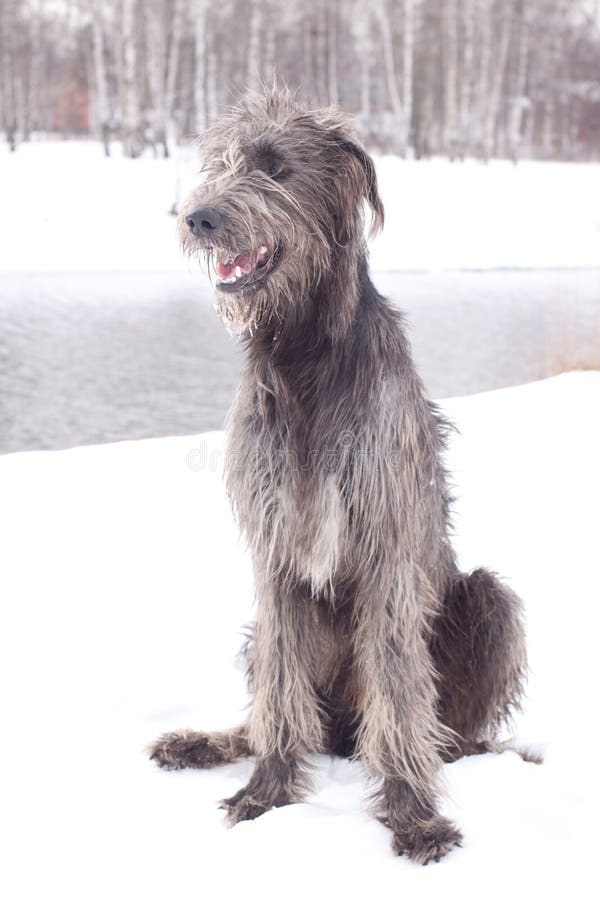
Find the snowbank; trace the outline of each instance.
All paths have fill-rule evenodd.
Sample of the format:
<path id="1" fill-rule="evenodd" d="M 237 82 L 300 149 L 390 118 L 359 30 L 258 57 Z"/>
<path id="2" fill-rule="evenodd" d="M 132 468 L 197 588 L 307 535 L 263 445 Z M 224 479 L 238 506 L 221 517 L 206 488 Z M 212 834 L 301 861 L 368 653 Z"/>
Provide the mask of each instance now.
<path id="1" fill-rule="evenodd" d="M 600 194 L 600 165 L 525 161 L 516 166 L 506 161 L 452 163 L 442 160 L 415 162 L 386 156 L 377 160 L 380 187 L 386 210 L 386 228 L 372 246 L 372 263 L 376 270 L 418 270 L 505 267 L 569 267 L 598 266 L 600 258 L 600 207 L 591 200 Z M 0 142 L 0 195 L 3 199 L 0 220 L 0 271 L 68 271 L 129 270 L 180 271 L 193 266 L 182 258 L 176 238 L 174 218 L 168 214 L 178 189 L 183 196 L 196 180 L 197 162 L 190 147 L 180 151 L 176 160 L 123 158 L 116 147 L 114 157 L 105 159 L 100 145 L 93 142 L 45 142 L 21 145 L 14 155 Z"/>
<path id="2" fill-rule="evenodd" d="M 517 723 L 518 740 L 547 749 L 543 767 L 524 764 L 513 754 L 466 759 L 446 768 L 447 812 L 464 828 L 465 844 L 438 865 L 422 869 L 392 855 L 388 831 L 365 813 L 365 784 L 360 765 L 322 757 L 315 760 L 315 792 L 304 802 L 227 830 L 216 801 L 241 787 L 251 771 L 248 762 L 209 772 L 164 773 L 154 768 L 143 756 L 142 747 L 161 731 L 178 727 L 219 727 L 239 722 L 246 699 L 242 675 L 234 661 L 242 627 L 251 617 L 252 588 L 249 561 L 237 539 L 221 483 L 222 434 L 162 439 L 0 457 L 1 547 L 0 588 L 5 608 L 0 659 L 4 691 L 3 796 L 6 898 L 162 898 L 166 896 L 347 897 L 473 898 L 559 894 L 589 896 L 595 873 L 594 731 L 597 690 L 598 581 L 597 577 L 600 435 L 600 373 L 581 373 L 442 404 L 463 432 L 453 443 L 448 460 L 456 482 L 456 543 L 463 566 L 487 564 L 501 571 L 526 600 L 531 668 L 528 705 Z"/>

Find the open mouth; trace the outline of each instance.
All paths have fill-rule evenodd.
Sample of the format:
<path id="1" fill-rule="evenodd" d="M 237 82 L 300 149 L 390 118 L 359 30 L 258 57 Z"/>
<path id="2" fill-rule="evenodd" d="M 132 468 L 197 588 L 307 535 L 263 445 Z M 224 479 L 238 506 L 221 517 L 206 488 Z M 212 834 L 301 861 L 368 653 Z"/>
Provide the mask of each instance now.
<path id="1" fill-rule="evenodd" d="M 259 288 L 278 265 L 283 254 L 280 243 L 271 254 L 267 246 L 261 245 L 256 250 L 246 254 L 230 255 L 225 258 L 224 254 L 219 256 L 216 267 L 217 279 L 216 286 L 219 291 L 226 292 L 245 292 Z"/>

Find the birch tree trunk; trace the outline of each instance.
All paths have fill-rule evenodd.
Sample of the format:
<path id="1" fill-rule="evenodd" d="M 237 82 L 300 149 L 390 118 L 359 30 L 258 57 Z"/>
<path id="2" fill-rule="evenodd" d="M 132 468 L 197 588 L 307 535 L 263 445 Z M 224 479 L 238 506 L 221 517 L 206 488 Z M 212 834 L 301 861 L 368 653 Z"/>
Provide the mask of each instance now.
<path id="1" fill-rule="evenodd" d="M 92 21 L 93 63 L 95 95 L 94 112 L 94 121 L 97 138 L 102 141 L 106 157 L 110 156 L 110 117 L 105 60 L 105 48 L 103 24 L 100 0 L 93 0 L 91 13 Z"/>
<path id="2" fill-rule="evenodd" d="M 517 162 L 521 154 L 523 135 L 523 114 L 527 106 L 526 91 L 527 87 L 529 45 L 529 29 L 530 29 L 528 0 L 522 0 L 518 26 L 517 66 L 514 85 L 514 93 L 511 99 L 511 105 L 508 129 L 508 150 L 512 161 Z"/>
<path id="3" fill-rule="evenodd" d="M 414 141 L 415 154 L 418 159 L 429 157 L 434 150 L 434 132 L 435 122 L 434 99 L 434 87 L 436 79 L 436 56 L 435 52 L 429 52 L 423 61 L 422 78 L 423 87 L 421 100 L 418 109 L 418 114 L 415 121 L 416 123 Z"/>
<path id="4" fill-rule="evenodd" d="M 339 101 L 338 72 L 338 49 L 337 45 L 338 39 L 337 31 L 339 10 L 337 0 L 328 0 L 327 7 L 327 46 L 328 80 L 328 102 L 336 105 Z"/>
<path id="5" fill-rule="evenodd" d="M 207 56 L 207 107 L 208 121 L 211 122 L 218 118 L 219 110 L 218 67 L 218 60 L 217 51 L 214 43 L 209 50 Z"/>
<path id="6" fill-rule="evenodd" d="M 398 87 L 391 29 L 391 24 L 386 5 L 384 0 L 377 0 L 373 8 L 374 15 L 378 22 L 381 35 L 382 50 L 386 84 L 396 127 L 402 135 L 404 111 Z"/>
<path id="7" fill-rule="evenodd" d="M 357 53 L 360 60 L 360 115 L 362 130 L 366 133 L 370 132 L 371 122 L 371 73 L 372 69 L 371 32 L 371 18 L 369 7 L 365 7 L 364 19 L 357 35 Z"/>
<path id="8" fill-rule="evenodd" d="M 472 103 L 474 75 L 476 7 L 476 0 L 463 0 L 462 12 L 463 16 L 463 50 L 462 69 L 459 94 L 459 152 L 462 159 L 471 145 L 472 121 Z"/>
<path id="9" fill-rule="evenodd" d="M 403 106 L 402 129 L 400 140 L 400 149 L 403 156 L 407 153 L 411 140 L 412 113 L 413 103 L 413 65 L 414 43 L 414 0 L 404 0 L 403 62 L 402 108 Z"/>
<path id="10" fill-rule="evenodd" d="M 457 148 L 457 115 L 458 109 L 457 98 L 458 76 L 458 9 L 457 0 L 445 0 L 444 13 L 444 108 L 443 147 L 450 159 L 454 159 Z"/>
<path id="11" fill-rule="evenodd" d="M 542 150 L 544 157 L 550 159 L 554 154 L 554 126 L 556 111 L 554 97 L 550 96 L 542 105 L 542 126 L 541 130 Z"/>
<path id="12" fill-rule="evenodd" d="M 171 36 L 168 54 L 165 90 L 165 105 L 167 121 L 167 130 L 170 129 L 174 110 L 177 80 L 179 66 L 181 42 L 183 34 L 184 12 L 184 6 L 187 5 L 187 0 L 174 0 Z"/>
<path id="13" fill-rule="evenodd" d="M 313 47 L 312 17 L 306 13 L 302 18 L 301 22 L 302 32 L 302 59 L 306 82 L 306 92 L 309 102 L 316 102 L 318 95 L 315 82 L 315 71 Z"/>
<path id="14" fill-rule="evenodd" d="M 137 22 L 137 0 L 122 0 L 121 33 L 122 51 L 122 140 L 126 156 L 133 158 L 140 156 L 143 150 L 144 141 L 140 99 L 140 86 L 138 74 L 138 39 L 136 26 Z"/>
<path id="15" fill-rule="evenodd" d="M 264 30 L 265 35 L 263 57 L 263 73 L 264 79 L 267 85 L 274 85 L 277 76 L 275 60 L 276 56 L 275 33 L 275 24 L 276 8 L 273 7 L 271 0 L 263 0 L 263 12 L 266 18 L 266 22 Z"/>
<path id="16" fill-rule="evenodd" d="M 249 32 L 246 83 L 252 89 L 256 89 L 260 81 L 260 60 L 262 21 L 262 0 L 252 0 Z"/>
<path id="17" fill-rule="evenodd" d="M 328 102 L 327 73 L 327 56 L 328 50 L 326 0 L 316 0 L 316 76 L 317 86 L 316 99 L 319 104 L 325 106 Z"/>
<path id="18" fill-rule="evenodd" d="M 157 144 L 161 146 L 164 158 L 169 156 L 167 137 L 166 76 L 167 36 L 167 12 L 165 0 L 152 0 L 144 5 L 146 48 L 146 69 L 151 105 L 151 115 L 153 142 L 155 149 Z"/>
<path id="19" fill-rule="evenodd" d="M 492 155 L 496 147 L 496 131 L 502 94 L 502 88 L 506 71 L 514 8 L 514 0 L 507 0 L 507 4 L 502 7 L 503 12 L 500 27 L 500 37 L 494 62 L 494 67 L 490 87 L 484 124 L 484 154 L 487 161 Z"/>
<path id="20" fill-rule="evenodd" d="M 480 49 L 477 83 L 474 130 L 476 136 L 474 144 L 476 152 L 487 161 L 486 150 L 485 131 L 486 111 L 489 95 L 491 72 L 492 16 L 493 0 L 476 0 L 477 6 L 477 14 Z"/>
<path id="21" fill-rule="evenodd" d="M 31 24 L 31 51 L 28 83 L 28 92 L 29 98 L 28 103 L 30 111 L 30 128 L 38 131 L 41 127 L 41 93 L 43 77 L 42 72 L 44 44 L 44 36 L 42 30 L 42 2 L 38 0 L 33 9 L 33 14 Z"/>
<path id="22" fill-rule="evenodd" d="M 10 150 L 15 152 L 17 144 L 17 108 L 15 52 L 17 38 L 14 5 L 4 2 L 0 7 L 0 57 L 2 76 L 2 109 L 3 119 L 2 124 Z"/>
<path id="23" fill-rule="evenodd" d="M 207 51 L 206 32 L 207 10 L 207 0 L 195 0 L 194 4 L 195 26 L 195 68 L 194 93 L 196 117 L 196 130 L 200 135 L 205 130 L 208 124 L 207 95 L 206 87 L 207 71 Z"/>
<path id="24" fill-rule="evenodd" d="M 29 140 L 29 112 L 27 91 L 27 87 L 23 76 L 23 72 L 18 70 L 23 61 L 20 52 L 16 55 L 14 71 L 14 86 L 16 119 L 17 125 L 16 130 L 20 137 L 21 141 L 25 141 Z"/>

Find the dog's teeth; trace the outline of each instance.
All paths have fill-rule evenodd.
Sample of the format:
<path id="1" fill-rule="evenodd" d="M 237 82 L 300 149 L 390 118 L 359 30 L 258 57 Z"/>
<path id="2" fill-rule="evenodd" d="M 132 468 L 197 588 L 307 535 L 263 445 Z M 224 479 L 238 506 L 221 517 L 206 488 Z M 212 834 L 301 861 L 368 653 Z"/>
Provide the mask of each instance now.
<path id="1" fill-rule="evenodd" d="M 237 278 L 241 277 L 242 273 L 241 267 L 239 266 L 238 265 L 235 269 L 235 274 L 236 278 Z"/>

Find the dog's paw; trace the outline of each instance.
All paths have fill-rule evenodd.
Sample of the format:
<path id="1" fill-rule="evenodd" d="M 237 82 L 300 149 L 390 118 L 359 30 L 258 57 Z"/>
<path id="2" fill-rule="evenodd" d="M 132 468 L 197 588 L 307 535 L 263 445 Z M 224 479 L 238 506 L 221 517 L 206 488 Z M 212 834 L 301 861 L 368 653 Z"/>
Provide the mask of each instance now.
<path id="1" fill-rule="evenodd" d="M 242 821 L 255 819 L 266 812 L 270 809 L 275 808 L 273 804 L 270 805 L 253 795 L 248 789 L 244 788 L 231 797 L 222 801 L 219 808 L 226 810 L 226 820 L 228 825 L 232 826 Z"/>
<path id="2" fill-rule="evenodd" d="M 188 768 L 211 768 L 219 765 L 226 761 L 222 749 L 215 744 L 210 735 L 199 732 L 185 731 L 165 733 L 148 748 L 149 757 L 161 767 L 166 769 L 173 770 Z"/>
<path id="3" fill-rule="evenodd" d="M 222 801 L 219 807 L 226 810 L 226 820 L 231 827 L 241 821 L 256 819 L 269 810 L 287 805 L 294 802 L 293 798 L 280 786 L 272 790 L 265 791 L 261 790 L 257 791 L 251 783 L 231 797 Z"/>
<path id="4" fill-rule="evenodd" d="M 393 842 L 393 850 L 400 855 L 405 855 L 414 862 L 425 865 L 431 862 L 437 862 L 456 846 L 462 846 L 462 833 L 447 819 L 440 817 L 434 819 L 427 823 L 414 825 L 409 828 L 394 833 Z"/>

